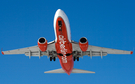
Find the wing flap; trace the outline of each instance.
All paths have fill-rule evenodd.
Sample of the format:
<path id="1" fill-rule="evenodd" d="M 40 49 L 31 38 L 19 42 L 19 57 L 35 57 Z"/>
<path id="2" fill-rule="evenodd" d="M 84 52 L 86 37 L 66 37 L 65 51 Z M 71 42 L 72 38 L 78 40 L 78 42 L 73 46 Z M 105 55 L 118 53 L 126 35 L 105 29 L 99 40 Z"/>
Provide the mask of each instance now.
<path id="1" fill-rule="evenodd" d="M 86 51 L 90 51 L 90 50 L 94 51 L 98 51 L 107 52 L 109 54 L 131 54 L 132 51 L 128 51 L 115 49 L 108 48 L 100 47 L 89 45 L 88 50 Z"/>
<path id="2" fill-rule="evenodd" d="M 25 53 L 30 51 L 33 52 L 39 51 L 39 50 L 38 46 L 33 46 L 31 47 L 30 47 L 18 49 L 6 51 L 1 51 L 5 54 L 25 54 Z"/>
<path id="3" fill-rule="evenodd" d="M 108 48 L 100 47 L 89 45 L 87 51 L 85 52 L 91 52 L 89 51 L 96 52 L 103 52 L 109 54 L 133 54 L 133 52 L 132 51 L 128 51 L 115 49 Z M 72 43 L 73 51 L 80 51 L 81 53 L 81 50 L 78 43 L 73 43 L 75 42 Z"/>
<path id="4" fill-rule="evenodd" d="M 45 55 L 48 56 L 48 52 L 51 51 L 56 51 L 55 46 L 55 41 L 51 41 L 53 42 L 49 42 L 47 46 L 47 50 L 45 52 L 41 52 L 38 46 L 36 46 L 38 45 L 29 47 L 17 49 L 6 51 L 2 51 L 3 56 L 4 55 L 15 54 L 25 54 L 27 56 L 41 56 Z"/>

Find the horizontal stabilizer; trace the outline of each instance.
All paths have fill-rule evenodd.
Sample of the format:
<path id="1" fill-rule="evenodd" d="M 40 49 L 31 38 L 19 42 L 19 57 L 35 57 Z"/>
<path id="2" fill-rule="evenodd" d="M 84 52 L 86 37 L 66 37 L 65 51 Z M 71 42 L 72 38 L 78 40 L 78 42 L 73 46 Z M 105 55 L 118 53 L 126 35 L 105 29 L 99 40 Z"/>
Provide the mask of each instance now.
<path id="1" fill-rule="evenodd" d="M 73 68 L 72 72 L 70 73 L 96 73 L 92 71 L 90 71 L 78 69 Z M 59 69 L 49 71 L 43 72 L 46 73 L 67 73 L 62 69 L 63 68 Z"/>

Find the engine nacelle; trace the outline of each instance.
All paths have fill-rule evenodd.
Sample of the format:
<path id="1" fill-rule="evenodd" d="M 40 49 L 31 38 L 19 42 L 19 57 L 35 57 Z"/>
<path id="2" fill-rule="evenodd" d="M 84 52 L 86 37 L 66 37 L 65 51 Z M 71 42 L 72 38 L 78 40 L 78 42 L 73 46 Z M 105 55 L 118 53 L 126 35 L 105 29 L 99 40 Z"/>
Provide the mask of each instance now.
<path id="1" fill-rule="evenodd" d="M 79 41 L 79 45 L 81 50 L 84 52 L 88 49 L 88 42 L 86 37 L 82 37 Z"/>
<path id="2" fill-rule="evenodd" d="M 42 37 L 38 39 L 38 46 L 39 48 L 42 52 L 46 51 L 47 47 L 47 40 L 43 37 Z"/>

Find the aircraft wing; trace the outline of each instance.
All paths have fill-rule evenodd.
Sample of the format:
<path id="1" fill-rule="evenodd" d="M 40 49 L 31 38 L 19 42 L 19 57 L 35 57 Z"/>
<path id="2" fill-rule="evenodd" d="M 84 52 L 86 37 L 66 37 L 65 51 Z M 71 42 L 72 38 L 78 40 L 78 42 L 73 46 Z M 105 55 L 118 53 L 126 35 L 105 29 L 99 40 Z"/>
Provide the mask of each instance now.
<path id="1" fill-rule="evenodd" d="M 72 41 L 72 45 L 74 53 L 73 56 L 79 56 L 80 57 L 85 55 L 92 56 L 102 56 L 100 57 L 105 56 L 108 54 L 132 54 L 133 52 L 132 51 L 128 51 L 115 49 L 108 48 L 100 47 L 89 45 L 87 51 L 86 52 L 82 52 L 79 46 L 79 43 L 73 42 Z M 76 53 L 76 54 L 75 55 L 75 53 Z"/>
<path id="2" fill-rule="evenodd" d="M 44 52 L 40 51 L 39 47 L 38 46 L 38 45 L 30 47 L 29 47 L 18 49 L 6 51 L 2 51 L 2 54 L 6 55 L 11 54 L 25 54 L 25 55 L 30 57 L 33 56 L 39 56 L 39 57 L 44 55 L 49 56 L 51 57 L 51 53 L 53 53 L 54 56 L 56 51 L 55 46 L 55 41 L 51 41 L 53 42 L 49 42 L 47 45 L 47 50 Z M 56 55 L 57 57 L 57 54 Z"/>

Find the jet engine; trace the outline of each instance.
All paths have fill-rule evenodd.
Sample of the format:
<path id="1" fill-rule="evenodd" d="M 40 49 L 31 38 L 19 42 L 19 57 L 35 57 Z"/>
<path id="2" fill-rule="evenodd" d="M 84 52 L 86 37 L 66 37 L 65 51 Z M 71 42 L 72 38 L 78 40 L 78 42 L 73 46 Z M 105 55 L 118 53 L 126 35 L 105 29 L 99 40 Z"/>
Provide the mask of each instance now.
<path id="1" fill-rule="evenodd" d="M 39 48 L 42 52 L 46 51 L 47 47 L 47 40 L 43 37 L 42 37 L 38 39 L 38 46 Z"/>
<path id="2" fill-rule="evenodd" d="M 82 37 L 79 41 L 79 45 L 80 49 L 84 52 L 88 49 L 88 42 L 86 37 Z"/>

